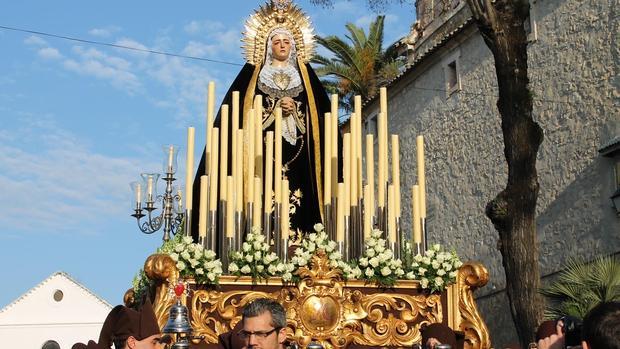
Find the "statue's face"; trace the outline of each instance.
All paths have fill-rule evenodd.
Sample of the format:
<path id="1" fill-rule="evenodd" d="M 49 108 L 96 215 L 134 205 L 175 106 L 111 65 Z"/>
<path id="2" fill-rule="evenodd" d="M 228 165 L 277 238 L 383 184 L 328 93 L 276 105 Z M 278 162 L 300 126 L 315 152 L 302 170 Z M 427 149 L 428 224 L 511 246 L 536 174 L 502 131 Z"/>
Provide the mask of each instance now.
<path id="1" fill-rule="evenodd" d="M 284 62 L 288 60 L 291 49 L 291 40 L 287 35 L 283 34 L 277 34 L 272 37 L 272 55 L 274 59 L 279 61 Z"/>

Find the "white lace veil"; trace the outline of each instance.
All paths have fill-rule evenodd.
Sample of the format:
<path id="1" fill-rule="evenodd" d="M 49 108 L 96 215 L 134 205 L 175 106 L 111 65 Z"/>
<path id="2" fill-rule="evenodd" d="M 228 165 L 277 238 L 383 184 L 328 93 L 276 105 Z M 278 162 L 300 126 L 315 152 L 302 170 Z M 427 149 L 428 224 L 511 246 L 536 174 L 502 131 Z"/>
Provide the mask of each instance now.
<path id="1" fill-rule="evenodd" d="M 278 34 L 282 34 L 288 36 L 291 44 L 291 49 L 289 54 L 288 61 L 293 67 L 297 67 L 297 60 L 296 62 L 297 55 L 296 44 L 293 36 L 291 32 L 285 28 L 279 27 L 281 28 L 276 28 L 270 33 L 266 48 L 265 61 L 265 65 L 271 65 L 273 61 L 272 44 L 272 40 L 274 36 Z"/>

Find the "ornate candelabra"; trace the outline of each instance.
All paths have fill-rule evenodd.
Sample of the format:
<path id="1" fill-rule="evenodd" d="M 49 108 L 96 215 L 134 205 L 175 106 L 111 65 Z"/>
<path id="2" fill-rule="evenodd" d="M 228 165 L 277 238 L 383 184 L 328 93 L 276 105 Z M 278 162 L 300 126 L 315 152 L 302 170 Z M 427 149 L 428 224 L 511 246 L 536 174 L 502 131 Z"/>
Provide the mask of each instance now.
<path id="1" fill-rule="evenodd" d="M 174 175 L 177 169 L 177 162 L 178 146 L 172 145 L 163 146 L 164 154 L 164 172 L 165 190 L 163 195 L 157 195 L 157 182 L 160 176 L 158 173 L 145 173 L 141 174 L 142 180 L 130 183 L 134 197 L 134 212 L 131 216 L 135 217 L 139 228 L 144 234 L 151 234 L 163 228 L 164 233 L 163 240 L 166 241 L 170 239 L 171 234 L 175 234 L 183 222 L 185 216 L 182 205 L 181 193 L 180 189 L 175 192 L 175 187 L 172 185 L 175 180 Z M 157 203 L 161 203 L 161 213 L 155 214 Z M 147 217 L 146 221 L 142 221 L 143 217 Z M 142 213 L 145 209 L 146 214 Z"/>

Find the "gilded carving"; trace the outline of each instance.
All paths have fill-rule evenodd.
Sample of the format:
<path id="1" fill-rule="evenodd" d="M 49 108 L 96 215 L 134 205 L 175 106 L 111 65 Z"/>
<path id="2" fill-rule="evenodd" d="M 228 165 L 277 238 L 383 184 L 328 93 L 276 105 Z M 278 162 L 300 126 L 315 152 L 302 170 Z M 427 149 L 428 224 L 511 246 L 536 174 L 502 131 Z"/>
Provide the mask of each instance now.
<path id="1" fill-rule="evenodd" d="M 258 291 L 249 277 L 236 278 L 231 276 L 222 276 L 219 289 L 208 289 L 192 286 L 193 290 L 188 299 L 188 304 L 194 335 L 199 336 L 207 343 L 216 343 L 218 335 L 232 329 L 241 319 L 241 312 L 245 305 L 257 298 L 266 297 L 278 300 L 287 309 L 288 337 L 303 347 L 312 341 L 318 341 L 329 349 L 342 349 L 353 343 L 359 345 L 377 347 L 408 347 L 421 341 L 420 327 L 426 324 L 441 322 L 454 318 L 450 322 L 466 335 L 466 349 L 488 349 L 490 344 L 487 328 L 479 314 L 472 294 L 473 290 L 485 285 L 489 275 L 481 264 L 467 263 L 460 270 L 457 283 L 451 291 L 454 296 L 454 302 L 449 294 L 444 298 L 439 294 L 430 294 L 420 289 L 418 281 L 399 281 L 391 290 L 382 290 L 361 281 L 343 281 L 341 271 L 329 268 L 327 257 L 321 250 L 313 258 L 309 267 L 300 268 L 298 274 L 302 280 L 296 285 L 283 284 L 280 278 L 270 278 L 260 286 L 268 291 Z M 158 288 L 154 307 L 161 324 L 165 323 L 169 309 L 173 301 L 167 290 L 168 280 L 177 276 L 163 256 L 153 257 L 153 261 L 146 261 L 150 267 L 148 275 L 163 280 Z"/>

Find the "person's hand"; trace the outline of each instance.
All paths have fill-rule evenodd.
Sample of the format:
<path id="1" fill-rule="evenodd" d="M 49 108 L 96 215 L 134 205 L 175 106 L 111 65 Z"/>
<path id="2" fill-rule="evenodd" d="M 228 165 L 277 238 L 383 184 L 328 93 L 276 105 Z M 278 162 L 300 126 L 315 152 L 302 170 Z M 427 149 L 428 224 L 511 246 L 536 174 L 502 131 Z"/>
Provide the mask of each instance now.
<path id="1" fill-rule="evenodd" d="M 293 113 L 295 109 L 296 105 L 294 100 L 290 97 L 283 97 L 280 101 L 280 106 L 284 115 L 289 115 Z"/>
<path id="2" fill-rule="evenodd" d="M 434 349 L 437 344 L 441 344 L 441 342 L 435 338 L 433 337 L 432 337 L 427 340 L 425 348 L 428 349 Z"/>
<path id="3" fill-rule="evenodd" d="M 560 320 L 556 326 L 556 333 L 548 337 L 542 339 L 538 341 L 538 349 L 563 349 L 565 346 L 565 336 L 563 332 L 563 324 Z"/>

